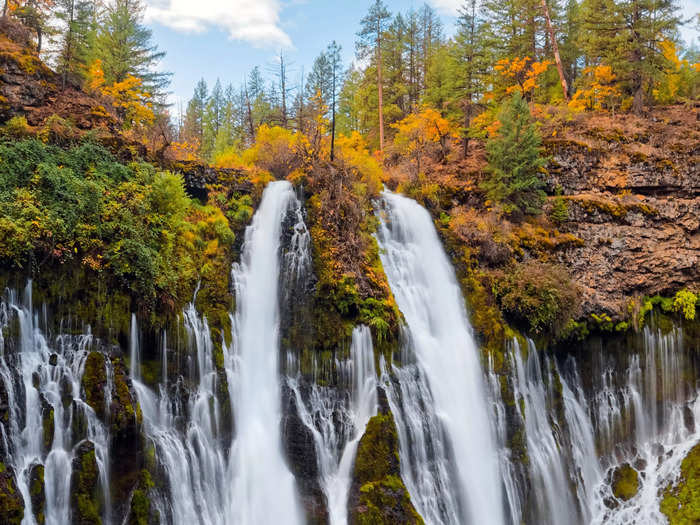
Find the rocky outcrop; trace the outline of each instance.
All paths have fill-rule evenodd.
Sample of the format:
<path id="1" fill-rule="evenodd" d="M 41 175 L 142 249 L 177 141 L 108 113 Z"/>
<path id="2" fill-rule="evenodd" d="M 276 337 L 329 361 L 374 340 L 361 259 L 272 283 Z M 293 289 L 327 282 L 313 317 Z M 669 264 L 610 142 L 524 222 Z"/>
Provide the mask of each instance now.
<path id="1" fill-rule="evenodd" d="M 14 472 L 5 464 L 0 461 L 0 515 L 4 523 L 8 525 L 20 525 L 24 516 L 24 505 L 22 496 L 16 483 Z"/>
<path id="2" fill-rule="evenodd" d="M 631 298 L 638 296 L 668 295 L 682 288 L 696 286 L 700 280 L 700 135 L 697 126 L 698 110 L 678 106 L 659 110 L 648 118 L 598 116 L 576 129 L 567 130 L 567 139 L 553 139 L 546 142 L 551 158 L 548 183 L 551 192 L 560 191 L 568 204 L 569 218 L 560 228 L 583 241 L 577 245 L 572 244 L 557 252 L 555 257 L 569 269 L 583 292 L 583 315 L 605 312 L 612 315 L 624 313 Z"/>
<path id="3" fill-rule="evenodd" d="M 414 508 L 400 474 L 399 447 L 397 430 L 383 390 L 380 390 L 380 412 L 369 420 L 364 434 L 359 442 L 349 497 L 349 505 L 350 523 L 354 525 L 407 524 L 422 524 L 423 520 Z"/>
<path id="4" fill-rule="evenodd" d="M 99 488 L 99 474 L 94 445 L 91 441 L 85 440 L 77 448 L 73 461 L 70 491 L 73 522 L 77 525 L 101 525 L 102 506 Z"/>

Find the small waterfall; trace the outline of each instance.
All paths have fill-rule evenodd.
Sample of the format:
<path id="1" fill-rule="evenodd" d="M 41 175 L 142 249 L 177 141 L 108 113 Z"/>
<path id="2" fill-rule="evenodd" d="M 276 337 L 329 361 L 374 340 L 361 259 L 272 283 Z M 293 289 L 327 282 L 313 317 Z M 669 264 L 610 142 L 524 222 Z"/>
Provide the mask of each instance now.
<path id="1" fill-rule="evenodd" d="M 300 418 L 312 433 L 319 464 L 321 483 L 327 502 L 330 525 L 348 525 L 348 498 L 357 447 L 369 420 L 377 412 L 377 381 L 374 363 L 374 354 L 370 330 L 366 325 L 354 328 L 349 359 L 336 363 L 340 377 L 337 387 L 323 386 L 313 383 L 305 401 L 300 386 L 301 376 L 289 377 L 288 383 L 295 396 Z"/>
<path id="2" fill-rule="evenodd" d="M 130 359 L 129 363 L 130 367 L 130 377 L 136 381 L 141 381 L 141 357 L 140 348 L 139 333 L 136 315 L 132 312 L 131 316 L 130 329 Z"/>
<path id="3" fill-rule="evenodd" d="M 460 517 L 459 522 L 486 524 L 500 524 L 504 522 L 499 460 L 488 408 L 487 389 L 460 288 L 428 212 L 412 200 L 387 192 L 383 192 L 384 209 L 380 211 L 381 224 L 378 235 L 381 251 L 380 255 L 392 290 L 407 323 L 407 342 L 414 355 L 419 373 L 415 390 L 408 393 L 409 400 L 423 395 L 422 403 L 439 418 L 429 436 L 435 441 L 445 441 L 437 449 L 443 456 L 432 461 L 451 463 L 453 467 L 452 484 L 456 485 L 459 510 L 453 507 L 447 512 L 436 513 L 429 509 L 434 496 L 434 489 L 429 489 L 427 494 L 420 490 L 420 479 L 437 469 L 429 463 L 432 454 L 410 455 L 402 445 L 402 454 L 408 462 L 421 462 L 408 467 L 416 472 L 416 484 L 408 488 L 417 509 L 428 521 L 438 523 L 452 521 L 452 514 Z M 436 429 L 444 428 L 444 434 Z"/>
<path id="4" fill-rule="evenodd" d="M 132 379 L 142 409 L 145 433 L 155 448 L 157 461 L 167 483 L 167 493 L 159 496 L 154 503 L 159 512 L 162 523 L 215 525 L 228 523 L 229 495 L 226 489 L 227 464 L 225 451 L 220 436 L 222 422 L 219 401 L 216 394 L 217 381 L 210 330 L 206 320 L 198 315 L 193 304 L 189 304 L 182 314 L 188 340 L 188 346 L 196 361 L 195 383 L 191 392 L 185 394 L 168 388 L 166 380 L 160 382 L 158 396 L 138 380 Z M 132 321 L 132 338 L 138 341 L 138 330 Z M 164 338 L 163 355 L 168 355 Z M 131 349 L 136 346 L 132 340 Z"/>
<path id="5" fill-rule="evenodd" d="M 233 319 L 233 338 L 231 384 L 236 433 L 232 447 L 229 470 L 232 494 L 230 516 L 233 523 L 262 525 L 284 523 L 293 525 L 302 522 L 294 478 L 287 465 L 282 451 L 281 434 L 281 402 L 279 360 L 279 305 L 280 241 L 282 224 L 289 211 L 300 206 L 289 183 L 285 181 L 269 183 L 264 192 L 261 204 L 246 231 L 241 264 L 235 264 L 232 273 L 236 298 L 236 312 Z"/>
<path id="6" fill-rule="evenodd" d="M 515 398 L 515 406 L 526 434 L 526 451 L 528 459 L 529 496 L 515 472 L 515 465 L 509 457 L 503 414 L 505 410 L 497 377 L 491 367 L 489 374 L 498 422 L 498 434 L 502 449 L 502 469 L 513 525 L 522 521 L 546 524 L 573 523 L 608 524 L 612 525 L 666 523 L 659 510 L 660 492 L 676 479 L 683 457 L 700 439 L 700 429 L 696 429 L 700 406 L 693 379 L 695 367 L 690 355 L 683 348 L 683 332 L 678 327 L 666 334 L 647 326 L 634 342 L 618 351 L 600 346 L 581 355 L 564 357 L 561 367 L 553 357 L 539 352 L 531 340 L 524 351 L 515 339 L 508 350 L 512 374 L 509 379 Z M 614 496 L 611 484 L 613 469 L 626 463 L 639 471 L 640 491 L 627 502 Z M 588 376 L 581 378 L 579 366 L 586 366 Z"/>
<path id="7" fill-rule="evenodd" d="M 93 343 L 89 328 L 81 336 L 59 334 L 50 341 L 40 327 L 39 317 L 32 309 L 32 282 L 29 280 L 21 302 L 14 291 L 7 290 L 0 311 L 0 329 L 4 329 L 11 323 L 16 322 L 19 328 L 13 352 L 9 352 L 4 338 L 0 350 L 0 388 L 7 397 L 8 422 L 0 424 L 2 439 L 1 453 L 5 455 L 16 476 L 17 483 L 25 505 L 23 525 L 35 525 L 38 519 L 32 512 L 30 483 L 33 467 L 43 464 L 45 489 L 45 523 L 49 525 L 62 525 L 71 521 L 70 502 L 70 489 L 74 445 L 86 438 L 94 444 L 102 495 L 104 502 L 103 523 L 111 524 L 109 489 L 109 437 L 107 428 L 90 406 L 81 399 L 81 382 L 86 360 Z M 84 422 L 84 434 L 74 435 L 73 428 L 76 421 Z M 111 377 L 111 364 L 107 359 L 108 377 Z M 111 392 L 111 383 L 104 388 Z"/>

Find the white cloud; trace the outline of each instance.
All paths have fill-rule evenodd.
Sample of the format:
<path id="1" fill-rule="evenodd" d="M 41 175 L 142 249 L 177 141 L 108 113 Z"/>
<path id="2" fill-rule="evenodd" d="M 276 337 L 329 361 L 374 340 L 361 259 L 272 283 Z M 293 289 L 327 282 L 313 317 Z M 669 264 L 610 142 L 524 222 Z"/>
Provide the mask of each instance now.
<path id="1" fill-rule="evenodd" d="M 458 13 L 458 9 L 464 4 L 464 0 L 430 0 L 430 3 L 437 9 L 441 12 L 448 15 L 455 15 Z"/>
<path id="2" fill-rule="evenodd" d="M 291 46 L 291 39 L 279 26 L 281 6 L 279 0 L 147 0 L 146 20 L 158 22 L 180 32 L 203 32 L 211 28 L 219 28 L 227 31 L 232 39 L 242 40 L 261 47 L 274 46 Z"/>

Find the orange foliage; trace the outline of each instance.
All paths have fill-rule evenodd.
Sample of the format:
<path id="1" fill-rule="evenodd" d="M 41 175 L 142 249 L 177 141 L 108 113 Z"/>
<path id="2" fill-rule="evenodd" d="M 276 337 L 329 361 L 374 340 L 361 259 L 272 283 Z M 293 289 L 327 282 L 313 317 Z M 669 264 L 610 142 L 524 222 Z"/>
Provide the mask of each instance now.
<path id="1" fill-rule="evenodd" d="M 86 82 L 87 89 L 92 92 L 100 94 L 110 99 L 112 103 L 124 120 L 125 129 L 146 126 L 152 124 L 155 118 L 151 101 L 151 94 L 142 88 L 143 83 L 141 79 L 130 75 L 122 81 L 107 86 L 101 60 L 97 59 L 91 64 L 88 70 Z"/>
<path id="2" fill-rule="evenodd" d="M 494 68 L 501 76 L 506 83 L 505 90 L 506 96 L 518 90 L 524 97 L 528 97 L 538 86 L 537 81 L 538 77 L 544 73 L 552 63 L 549 59 L 542 62 L 534 61 L 529 57 L 516 57 L 512 59 L 502 59 L 497 62 Z"/>
<path id="3" fill-rule="evenodd" d="M 447 153 L 447 143 L 450 133 L 449 122 L 441 116 L 439 112 L 432 108 L 424 106 L 420 112 L 411 114 L 402 120 L 391 125 L 397 132 L 393 140 L 393 148 L 397 154 L 411 156 L 418 165 L 418 171 L 420 171 L 420 158 L 424 156 L 429 155 L 439 147 L 440 156 L 444 159 Z"/>
<path id="4" fill-rule="evenodd" d="M 198 160 L 198 154 L 200 147 L 198 140 L 194 139 L 192 142 L 186 141 L 170 143 L 170 150 L 175 160 L 184 161 L 193 161 Z"/>
<path id="5" fill-rule="evenodd" d="M 613 72 L 611 67 L 602 64 L 594 67 L 588 67 L 584 69 L 583 74 L 584 83 L 587 87 L 577 90 L 569 103 L 569 107 L 575 111 L 594 110 L 602 110 L 606 108 L 613 108 L 617 99 L 622 95 L 616 85 L 616 76 Z"/>

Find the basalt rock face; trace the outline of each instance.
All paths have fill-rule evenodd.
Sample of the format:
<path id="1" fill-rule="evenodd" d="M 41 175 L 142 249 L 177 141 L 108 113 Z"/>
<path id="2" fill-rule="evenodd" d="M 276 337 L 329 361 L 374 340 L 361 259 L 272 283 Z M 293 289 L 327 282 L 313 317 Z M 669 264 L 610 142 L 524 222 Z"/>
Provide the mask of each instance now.
<path id="1" fill-rule="evenodd" d="M 551 192 L 560 191 L 568 203 L 569 219 L 561 229 L 584 241 L 561 250 L 555 255 L 570 271 L 583 290 L 583 314 L 606 312 L 612 314 L 622 313 L 631 298 L 644 295 L 671 294 L 679 289 L 697 284 L 700 280 L 700 135 L 697 126 L 698 108 L 673 107 L 658 111 L 644 120 L 631 116 L 599 117 L 576 130 L 568 130 L 566 139 L 552 139 L 545 142 L 551 158 L 547 183 Z"/>

